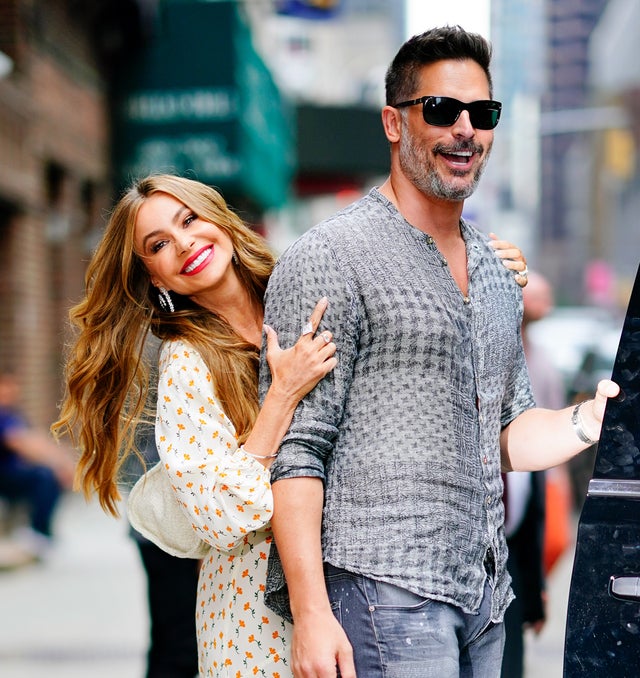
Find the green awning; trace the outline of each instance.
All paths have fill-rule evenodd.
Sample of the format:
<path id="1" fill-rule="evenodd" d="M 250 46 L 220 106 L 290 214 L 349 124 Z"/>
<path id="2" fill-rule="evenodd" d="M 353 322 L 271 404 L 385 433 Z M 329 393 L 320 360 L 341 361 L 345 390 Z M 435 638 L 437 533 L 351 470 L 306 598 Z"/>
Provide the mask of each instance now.
<path id="1" fill-rule="evenodd" d="M 118 81 L 115 117 L 115 159 L 119 185 L 126 185 L 134 178 L 151 172 L 168 171 L 190 176 L 217 187 L 232 201 L 238 195 L 264 209 L 281 206 L 288 198 L 295 159 L 293 111 L 281 95 L 264 63 L 253 47 L 249 29 L 237 2 L 211 2 L 192 0 L 164 0 L 160 5 L 159 16 L 152 37 L 135 51 Z"/>

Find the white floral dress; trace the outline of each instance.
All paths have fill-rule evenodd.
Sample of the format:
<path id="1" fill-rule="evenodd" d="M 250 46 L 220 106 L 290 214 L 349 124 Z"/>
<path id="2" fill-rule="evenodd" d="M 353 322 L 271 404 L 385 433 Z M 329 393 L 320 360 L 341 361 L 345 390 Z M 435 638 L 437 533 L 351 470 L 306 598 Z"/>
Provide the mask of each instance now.
<path id="1" fill-rule="evenodd" d="M 270 678 L 292 678 L 289 656 L 291 627 L 285 620 L 266 608 L 263 603 L 267 564 L 272 536 L 269 524 L 273 509 L 269 470 L 238 448 L 234 426 L 222 410 L 215 395 L 211 375 L 199 353 L 183 341 L 171 341 L 164 344 L 160 358 L 156 435 L 159 454 L 180 503 L 199 536 L 213 547 L 205 559 L 200 573 L 196 614 L 200 675 L 221 678 L 265 677 Z"/>

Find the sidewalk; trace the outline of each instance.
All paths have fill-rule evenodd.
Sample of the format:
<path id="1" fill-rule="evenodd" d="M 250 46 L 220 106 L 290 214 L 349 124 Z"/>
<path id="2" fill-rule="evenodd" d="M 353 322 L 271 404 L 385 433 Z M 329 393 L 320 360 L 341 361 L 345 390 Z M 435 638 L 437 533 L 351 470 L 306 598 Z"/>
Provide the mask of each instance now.
<path id="1" fill-rule="evenodd" d="M 143 678 L 148 620 L 146 609 L 145 577 L 135 545 L 127 535 L 127 521 L 110 518 L 103 513 L 95 502 L 88 504 L 78 494 L 69 494 L 63 500 L 58 513 L 56 527 L 58 545 L 48 562 L 0 572 L 0 676 L 7 678 Z M 561 678 L 565 618 L 573 556 L 570 550 L 556 564 L 549 581 L 549 600 L 548 621 L 539 638 L 528 634 L 526 645 L 527 678 Z"/>
<path id="2" fill-rule="evenodd" d="M 131 678 L 143 678 L 148 625 L 144 572 L 134 543 L 127 535 L 126 521 L 107 517 L 95 502 L 87 504 L 79 494 L 68 494 L 61 502 L 56 521 L 57 545 L 47 562 L 0 572 L 0 675 L 4 678 Z"/>
<path id="3" fill-rule="evenodd" d="M 528 631 L 525 641 L 525 653 L 526 678 L 562 678 L 563 666 L 564 639 L 569 589 L 573 566 L 574 550 L 572 545 L 557 562 L 550 574 L 547 583 L 548 602 L 547 621 L 540 635 L 536 637 Z"/>

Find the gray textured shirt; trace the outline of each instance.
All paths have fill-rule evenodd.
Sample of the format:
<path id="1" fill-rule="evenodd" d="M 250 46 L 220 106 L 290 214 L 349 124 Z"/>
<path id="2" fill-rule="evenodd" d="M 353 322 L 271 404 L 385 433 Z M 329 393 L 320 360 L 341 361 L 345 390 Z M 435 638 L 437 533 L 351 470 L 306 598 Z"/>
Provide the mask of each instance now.
<path id="1" fill-rule="evenodd" d="M 272 470 L 272 480 L 312 475 L 325 482 L 322 540 L 324 559 L 335 566 L 400 586 L 422 596 L 451 603 L 470 613 L 479 609 L 486 575 L 483 563 L 488 552 L 495 560 L 496 576 L 491 618 L 500 620 L 511 597 L 504 536 L 499 440 L 501 429 L 534 404 L 521 343 L 522 298 L 516 283 L 479 231 L 461 221 L 468 262 L 469 290 L 465 299 L 431 237 L 411 226 L 385 197 L 374 188 L 367 196 L 307 232 L 282 255 L 269 282 L 265 321 L 277 330 L 282 346 L 294 343 L 317 300 L 325 294 L 330 301 L 321 326 L 333 330 L 340 363 L 299 406 Z M 286 589 L 276 552 L 267 581 L 267 603 L 286 615 Z M 270 378 L 263 360 L 260 391 L 265 392 Z"/>

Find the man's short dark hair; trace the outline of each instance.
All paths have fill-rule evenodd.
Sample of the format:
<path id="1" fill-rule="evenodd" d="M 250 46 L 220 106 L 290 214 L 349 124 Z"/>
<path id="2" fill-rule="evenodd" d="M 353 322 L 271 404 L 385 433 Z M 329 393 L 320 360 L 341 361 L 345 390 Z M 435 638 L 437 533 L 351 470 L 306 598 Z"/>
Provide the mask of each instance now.
<path id="1" fill-rule="evenodd" d="M 389 67 L 385 76 L 386 104 L 390 105 L 413 98 L 419 85 L 420 70 L 423 66 L 443 60 L 458 60 L 471 59 L 480 65 L 487 77 L 491 97 L 493 86 L 490 71 L 491 45 L 485 38 L 476 33 L 467 32 L 461 26 L 446 26 L 431 29 L 408 40 L 402 45 Z"/>

